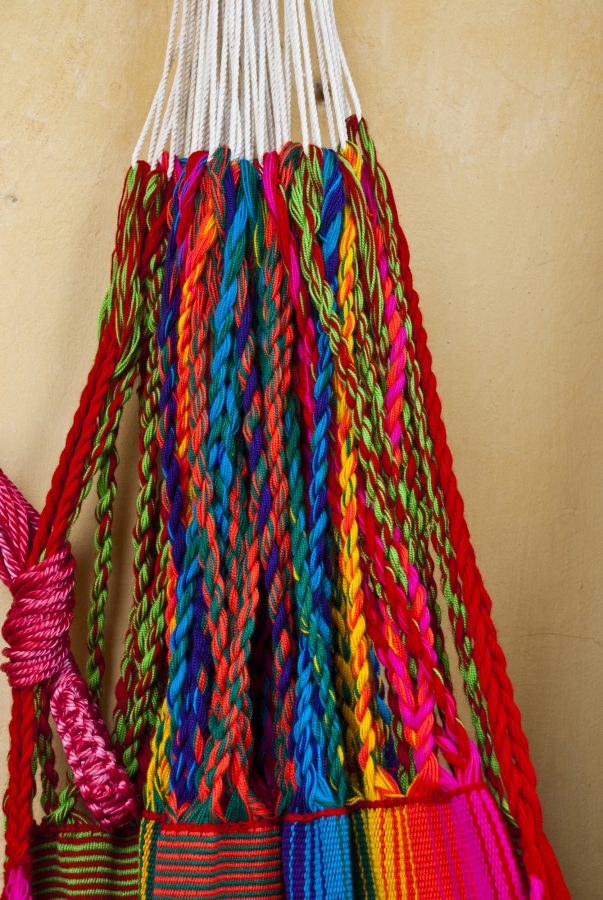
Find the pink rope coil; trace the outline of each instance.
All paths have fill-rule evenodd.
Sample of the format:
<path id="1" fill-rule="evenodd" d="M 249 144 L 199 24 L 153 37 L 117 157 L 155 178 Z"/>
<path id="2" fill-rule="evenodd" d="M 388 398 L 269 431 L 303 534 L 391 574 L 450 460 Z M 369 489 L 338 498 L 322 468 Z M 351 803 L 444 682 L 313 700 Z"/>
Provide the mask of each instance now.
<path id="1" fill-rule="evenodd" d="M 7 645 L 4 652 L 7 658 L 3 668 L 13 689 L 21 689 L 45 682 L 50 696 L 50 709 L 70 767 L 82 799 L 102 827 L 115 828 L 125 824 L 138 814 L 135 790 L 111 746 L 109 734 L 100 712 L 78 670 L 70 650 L 69 628 L 73 619 L 75 562 L 68 546 L 64 546 L 56 553 L 28 567 L 27 560 L 40 517 L 0 468 L 0 579 L 11 591 L 13 598 L 2 632 Z"/>

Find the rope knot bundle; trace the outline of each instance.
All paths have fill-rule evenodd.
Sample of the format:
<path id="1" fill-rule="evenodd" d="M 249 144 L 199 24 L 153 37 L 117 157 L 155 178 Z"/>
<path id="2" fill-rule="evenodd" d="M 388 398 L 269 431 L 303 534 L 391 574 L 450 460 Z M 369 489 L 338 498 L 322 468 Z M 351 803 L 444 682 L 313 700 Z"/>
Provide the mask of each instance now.
<path id="1" fill-rule="evenodd" d="M 75 563 L 68 547 L 64 547 L 56 554 L 23 570 L 7 583 L 13 597 L 13 603 L 7 615 L 3 629 L 3 636 L 8 646 L 4 652 L 8 661 L 2 666 L 12 687 L 24 688 L 55 677 L 63 668 L 69 655 L 69 630 L 73 616 L 73 598 Z"/>
<path id="2" fill-rule="evenodd" d="M 3 630 L 7 648 L 4 652 L 9 661 L 2 666 L 12 686 L 18 688 L 28 687 L 54 677 L 61 671 L 69 654 L 69 630 L 72 619 L 75 564 L 68 546 L 63 547 L 55 554 L 32 565 L 28 565 L 28 558 L 40 517 L 2 470 L 0 470 L 0 580 L 7 585 L 13 596 L 13 603 L 7 615 Z"/>
<path id="3" fill-rule="evenodd" d="M 70 766 L 83 799 L 100 824 L 107 827 L 123 825 L 137 814 L 137 806 L 133 787 L 112 749 L 106 726 L 76 666 L 70 651 L 69 629 L 73 618 L 75 563 L 68 544 L 62 547 L 54 554 L 28 566 L 28 559 L 40 517 L 4 472 L 0 469 L 0 579 L 12 593 L 13 601 L 3 628 L 3 635 L 8 645 L 5 651 L 8 661 L 3 667 L 13 688 L 22 689 L 47 681 L 51 691 L 50 708 Z"/>
<path id="4" fill-rule="evenodd" d="M 0 471 L 0 579 L 12 592 L 13 602 L 7 614 L 2 631 L 7 647 L 4 652 L 8 660 L 2 667 L 13 688 L 26 688 L 57 677 L 64 669 L 70 654 L 69 630 L 73 619 L 75 563 L 68 545 L 64 545 L 54 554 L 32 564 L 27 564 L 39 522 L 39 515 L 1 469 Z"/>

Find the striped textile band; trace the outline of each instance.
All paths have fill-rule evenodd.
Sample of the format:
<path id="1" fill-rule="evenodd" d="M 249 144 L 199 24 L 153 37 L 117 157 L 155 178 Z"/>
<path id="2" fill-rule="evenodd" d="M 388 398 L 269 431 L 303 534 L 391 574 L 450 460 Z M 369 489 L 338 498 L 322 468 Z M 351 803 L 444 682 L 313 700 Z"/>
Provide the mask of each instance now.
<path id="1" fill-rule="evenodd" d="M 285 885 L 285 897 L 289 900 L 351 900 L 356 896 L 352 884 L 351 838 L 349 817 L 340 811 L 330 811 L 324 815 L 287 817 L 283 825 L 282 848 L 283 870 Z"/>
<path id="2" fill-rule="evenodd" d="M 363 805 L 351 815 L 354 874 L 354 897 L 370 900 L 387 900 L 394 897 L 406 900 L 439 900 L 451 897 L 468 900 L 522 900 L 528 896 L 501 816 L 487 788 L 481 784 L 454 792 L 442 793 L 430 800 L 414 801 L 410 799 L 389 803 Z"/>
<path id="3" fill-rule="evenodd" d="M 166 900 L 178 900 L 182 897 L 217 900 L 279 900 L 284 896 L 282 878 L 280 825 L 272 820 L 266 824 L 206 826 L 175 824 L 162 824 L 157 842 L 154 885 L 151 897 Z"/>
<path id="4" fill-rule="evenodd" d="M 32 837 L 32 892 L 36 900 L 63 900 L 68 897 L 72 900 L 108 900 L 112 898 L 138 898 L 138 828 L 134 826 L 110 834 L 92 826 L 64 826 L 60 828 L 45 826 L 35 826 Z"/>

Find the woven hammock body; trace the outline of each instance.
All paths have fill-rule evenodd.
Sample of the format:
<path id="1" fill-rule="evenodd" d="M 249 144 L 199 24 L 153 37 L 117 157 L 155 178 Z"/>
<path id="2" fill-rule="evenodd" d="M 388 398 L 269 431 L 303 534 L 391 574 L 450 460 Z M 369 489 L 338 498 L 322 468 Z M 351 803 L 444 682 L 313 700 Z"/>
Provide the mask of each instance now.
<path id="1" fill-rule="evenodd" d="M 363 119 L 351 115 L 339 150 L 290 142 L 251 161 L 223 147 L 134 164 L 125 180 L 108 294 L 102 308 L 98 350 L 43 511 L 39 516 L 0 472 L 0 575 L 14 595 L 4 629 L 14 698 L 7 798 L 6 897 L 279 898 L 563 898 L 569 896 L 543 830 L 534 772 L 463 514 L 404 239 L 389 184 Z M 111 726 L 107 727 L 97 708 L 105 673 L 104 624 L 112 557 L 118 438 L 123 411 L 129 400 L 138 401 L 138 487 L 133 538 L 135 583 Z M 94 484 L 97 524 L 85 678 L 74 663 L 69 642 L 76 576 L 67 538 Z M 456 711 L 440 603 L 446 608 L 475 732 L 470 739 Z M 52 730 L 65 748 L 70 774 L 59 789 Z M 38 767 L 44 821 L 32 823 L 33 759 Z"/>

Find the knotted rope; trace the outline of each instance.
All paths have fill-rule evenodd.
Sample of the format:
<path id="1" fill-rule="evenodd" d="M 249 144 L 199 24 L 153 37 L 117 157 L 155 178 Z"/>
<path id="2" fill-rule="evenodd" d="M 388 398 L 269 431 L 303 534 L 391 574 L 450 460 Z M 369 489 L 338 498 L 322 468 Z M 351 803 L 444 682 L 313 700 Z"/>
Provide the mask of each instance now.
<path id="1" fill-rule="evenodd" d="M 70 766 L 83 800 L 103 827 L 119 827 L 136 815 L 136 803 L 133 786 L 113 753 L 108 732 L 71 655 L 69 633 L 73 616 L 75 563 L 67 544 L 31 566 L 27 561 L 39 526 L 39 516 L 4 472 L 0 469 L 0 578 L 14 596 L 2 632 L 8 647 L 4 652 L 8 661 L 2 666 L 13 689 L 22 689 L 45 683 L 50 695 L 50 708 Z M 28 897 L 25 874 L 19 868 L 12 872 L 6 889 L 10 897 Z"/>

